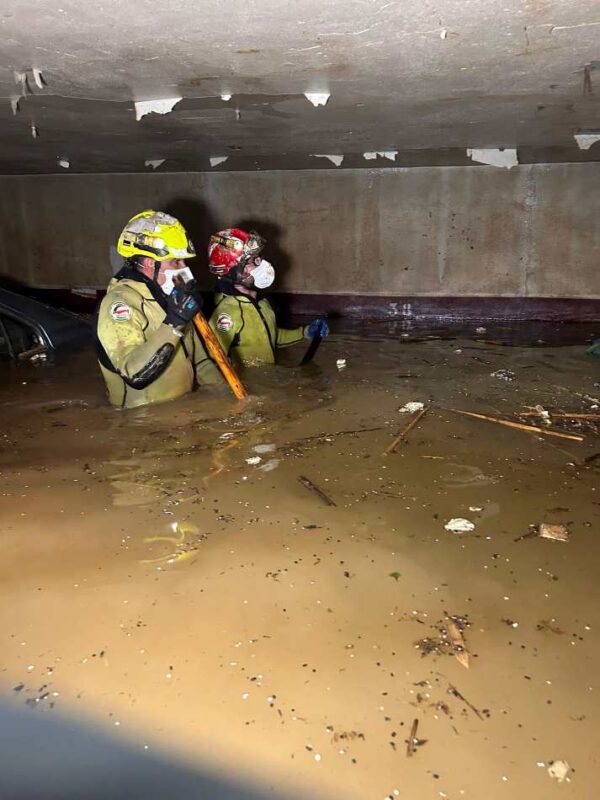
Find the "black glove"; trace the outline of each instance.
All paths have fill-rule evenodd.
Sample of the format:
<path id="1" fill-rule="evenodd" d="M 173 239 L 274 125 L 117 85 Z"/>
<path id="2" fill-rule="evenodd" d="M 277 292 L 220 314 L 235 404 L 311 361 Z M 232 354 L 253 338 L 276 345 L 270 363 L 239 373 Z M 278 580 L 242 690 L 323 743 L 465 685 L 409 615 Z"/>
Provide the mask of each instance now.
<path id="1" fill-rule="evenodd" d="M 195 315 L 201 310 L 202 304 L 201 296 L 197 290 L 196 285 L 194 281 L 190 281 L 187 285 L 181 286 L 175 286 L 168 298 L 166 316 L 164 322 L 176 328 L 182 327 L 192 320 Z"/>

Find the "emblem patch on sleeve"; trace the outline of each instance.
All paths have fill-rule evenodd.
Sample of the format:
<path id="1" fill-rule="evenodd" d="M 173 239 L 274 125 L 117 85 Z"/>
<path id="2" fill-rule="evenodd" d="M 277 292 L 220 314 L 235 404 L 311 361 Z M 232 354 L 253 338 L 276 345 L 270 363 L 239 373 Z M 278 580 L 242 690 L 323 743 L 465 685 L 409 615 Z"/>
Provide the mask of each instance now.
<path id="1" fill-rule="evenodd" d="M 233 326 L 233 321 L 231 317 L 227 314 L 221 314 L 217 319 L 216 326 L 218 330 L 225 331 L 229 331 Z"/>
<path id="2" fill-rule="evenodd" d="M 114 320 L 119 321 L 125 321 L 130 320 L 132 315 L 132 311 L 130 307 L 126 304 L 122 302 L 117 302 L 112 305 L 110 309 L 110 315 Z"/>

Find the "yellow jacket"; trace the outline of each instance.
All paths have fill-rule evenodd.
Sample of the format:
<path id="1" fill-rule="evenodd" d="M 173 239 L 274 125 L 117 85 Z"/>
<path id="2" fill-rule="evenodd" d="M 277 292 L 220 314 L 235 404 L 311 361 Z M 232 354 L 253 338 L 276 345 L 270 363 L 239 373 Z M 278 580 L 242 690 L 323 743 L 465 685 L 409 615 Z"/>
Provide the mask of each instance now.
<path id="1" fill-rule="evenodd" d="M 222 379 L 218 368 L 208 355 L 202 341 L 190 323 L 181 338 L 171 327 L 163 323 L 166 313 L 164 307 L 166 299 L 160 288 L 130 268 L 124 268 L 109 284 L 107 293 L 100 306 L 97 325 L 97 345 L 100 367 L 106 384 L 109 400 L 112 405 L 127 408 L 170 400 L 181 396 L 193 390 L 197 384 L 221 383 Z"/>
<path id="2" fill-rule="evenodd" d="M 216 306 L 209 323 L 220 339 L 223 349 L 235 366 L 243 365 L 250 366 L 275 363 L 275 349 L 297 343 L 303 340 L 303 327 L 284 329 L 278 327 L 273 309 L 266 298 L 256 300 L 242 293 L 229 294 L 220 292 L 215 295 Z"/>

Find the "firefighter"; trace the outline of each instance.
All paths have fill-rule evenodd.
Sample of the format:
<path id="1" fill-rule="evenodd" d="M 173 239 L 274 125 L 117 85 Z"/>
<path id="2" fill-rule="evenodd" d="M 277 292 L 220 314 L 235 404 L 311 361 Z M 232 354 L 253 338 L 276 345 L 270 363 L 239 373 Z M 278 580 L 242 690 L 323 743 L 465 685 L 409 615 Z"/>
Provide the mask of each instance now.
<path id="1" fill-rule="evenodd" d="M 274 281 L 275 271 L 272 265 L 259 256 L 266 241 L 255 232 L 249 232 L 236 228 L 219 231 L 211 237 L 208 248 L 209 271 L 217 277 L 216 305 L 210 321 L 211 326 L 218 336 L 225 352 L 235 365 L 250 366 L 275 363 L 276 348 L 286 347 L 318 335 L 324 337 L 329 334 L 327 323 L 323 318 L 314 319 L 309 325 L 292 329 L 279 328 L 273 308 L 263 293 Z"/>
<path id="2" fill-rule="evenodd" d="M 175 399 L 195 389 L 197 385 L 223 383 L 220 374 L 191 322 L 201 305 L 201 298 L 194 289 L 193 276 L 185 261 L 195 256 L 194 247 L 181 223 L 173 217 L 160 211 L 146 210 L 133 217 L 124 228 L 118 240 L 117 251 L 125 260 L 124 266 L 111 280 L 99 310 L 97 325 L 97 352 L 110 403 L 121 408 L 128 408 Z"/>

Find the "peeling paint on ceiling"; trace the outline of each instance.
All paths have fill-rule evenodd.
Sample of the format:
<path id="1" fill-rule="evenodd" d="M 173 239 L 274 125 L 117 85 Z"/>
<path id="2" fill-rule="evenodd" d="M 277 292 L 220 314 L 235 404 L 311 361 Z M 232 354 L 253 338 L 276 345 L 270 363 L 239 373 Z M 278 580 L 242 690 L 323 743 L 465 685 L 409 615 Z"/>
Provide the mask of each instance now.
<path id="1" fill-rule="evenodd" d="M 340 154 L 311 154 L 317 158 L 323 158 L 327 159 L 337 167 L 341 166 L 344 159 L 344 155 Z"/>
<path id="2" fill-rule="evenodd" d="M 182 99 L 182 97 L 172 97 L 160 99 L 134 102 L 136 121 L 140 121 L 146 114 L 154 113 L 162 115 L 170 113 L 173 109 Z"/>
<path id="3" fill-rule="evenodd" d="M 517 149 L 505 149 L 498 149 L 486 148 L 484 149 L 467 149 L 467 156 L 476 162 L 497 167 L 509 169 L 518 165 Z"/>
<path id="4" fill-rule="evenodd" d="M 582 150 L 589 150 L 596 142 L 600 141 L 600 131 L 593 132 L 574 134 L 574 137 L 578 146 Z"/>
<path id="5" fill-rule="evenodd" d="M 516 0 L 439 0 L 433 5 L 416 0 L 396 2 L 353 0 L 303 0 L 287 5 L 275 0 L 261 0 L 252 14 L 242 0 L 203 0 L 202 12 L 184 0 L 155 0 L 149 15 L 147 0 L 129 0 L 125 26 L 122 2 L 103 0 L 102 7 L 73 0 L 36 0 L 35 4 L 3 0 L 0 21 L 0 172 L 57 172 L 57 154 L 68 153 L 73 172 L 128 172 L 148 169 L 145 163 L 161 153 L 173 171 L 204 170 L 214 152 L 227 155 L 227 169 L 332 168 L 326 159 L 310 157 L 314 152 L 343 155 L 343 168 L 370 168 L 366 154 L 398 153 L 390 168 L 432 164 L 472 164 L 465 151 L 518 149 L 520 162 L 600 160 L 599 148 L 580 149 L 574 135 L 596 129 L 600 113 L 600 50 L 597 0 L 539 2 Z M 227 36 L 214 36 L 227 18 Z"/>

